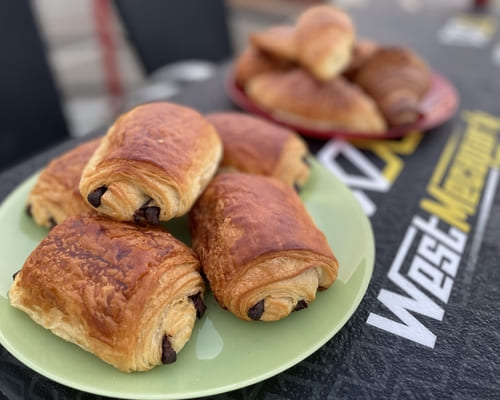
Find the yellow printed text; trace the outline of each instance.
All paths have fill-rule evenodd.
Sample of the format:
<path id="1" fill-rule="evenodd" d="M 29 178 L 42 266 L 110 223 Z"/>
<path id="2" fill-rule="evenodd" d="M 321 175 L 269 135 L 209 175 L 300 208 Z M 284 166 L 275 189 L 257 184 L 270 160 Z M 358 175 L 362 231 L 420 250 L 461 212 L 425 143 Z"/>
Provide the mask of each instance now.
<path id="1" fill-rule="evenodd" d="M 424 210 L 437 216 L 442 220 L 466 233 L 470 231 L 469 217 L 475 214 L 489 168 L 495 163 L 498 137 L 500 129 L 500 119 L 482 112 L 466 112 L 462 115 L 467 124 L 461 139 L 457 132 L 452 135 L 443 152 L 427 188 L 428 197 L 421 200 L 420 207 Z"/>

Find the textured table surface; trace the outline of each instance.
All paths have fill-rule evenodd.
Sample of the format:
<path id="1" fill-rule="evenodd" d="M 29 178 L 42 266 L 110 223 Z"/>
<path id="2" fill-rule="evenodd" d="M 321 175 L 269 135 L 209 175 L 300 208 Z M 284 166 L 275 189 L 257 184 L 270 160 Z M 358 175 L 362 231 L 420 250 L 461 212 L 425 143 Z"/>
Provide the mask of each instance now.
<path id="1" fill-rule="evenodd" d="M 500 196 L 499 192 L 500 144 L 500 40 L 498 16 L 445 7 L 405 11 L 395 4 L 405 3 L 382 1 L 376 7 L 353 9 L 352 13 L 361 34 L 388 44 L 404 44 L 414 48 L 455 85 L 460 96 L 459 110 L 449 122 L 424 134 L 417 132 L 401 140 L 361 142 L 354 145 L 338 140 L 308 140 L 311 150 L 325 166 L 335 172 L 356 193 L 371 221 L 376 239 L 376 262 L 370 286 L 359 308 L 340 332 L 313 355 L 286 371 L 261 383 L 214 397 L 220 399 L 437 398 L 500 398 L 500 273 Z M 9 399 L 93 399 L 102 397 L 80 392 L 51 381 L 25 367 L 0 346 L 0 392 Z M 173 101 L 194 107 L 203 112 L 235 108 L 224 93 L 223 81 L 229 67 L 226 63 L 213 79 L 189 87 Z M 76 145 L 77 141 L 70 140 L 0 174 L 0 199 L 4 199 L 17 185 L 55 156 Z"/>

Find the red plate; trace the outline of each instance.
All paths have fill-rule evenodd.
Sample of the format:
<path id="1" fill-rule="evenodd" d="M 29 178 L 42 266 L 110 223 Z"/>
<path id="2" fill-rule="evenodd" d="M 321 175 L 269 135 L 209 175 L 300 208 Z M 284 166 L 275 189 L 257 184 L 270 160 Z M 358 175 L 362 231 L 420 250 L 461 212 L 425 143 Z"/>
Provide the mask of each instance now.
<path id="1" fill-rule="evenodd" d="M 331 131 L 323 131 L 284 122 L 265 111 L 255 104 L 246 94 L 241 87 L 236 84 L 232 73 L 229 74 L 226 83 L 226 91 L 232 101 L 242 109 L 261 116 L 267 119 L 301 133 L 302 135 L 321 139 L 329 139 L 335 137 L 349 139 L 389 139 L 402 137 L 417 130 L 421 131 L 425 131 L 440 125 L 452 117 L 456 110 L 458 105 L 458 95 L 454 86 L 443 76 L 433 71 L 431 86 L 429 91 L 421 102 L 422 117 L 416 122 L 412 124 L 389 129 L 384 134 L 376 133 L 367 133 L 340 131 L 335 130 Z"/>

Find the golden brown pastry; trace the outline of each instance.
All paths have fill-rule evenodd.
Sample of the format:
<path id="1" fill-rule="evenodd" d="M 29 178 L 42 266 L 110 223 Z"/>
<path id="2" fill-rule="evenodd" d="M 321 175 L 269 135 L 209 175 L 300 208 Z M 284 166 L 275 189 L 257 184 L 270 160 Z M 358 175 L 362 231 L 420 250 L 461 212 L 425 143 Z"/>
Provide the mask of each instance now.
<path id="1" fill-rule="evenodd" d="M 290 68 L 291 64 L 274 58 L 250 45 L 240 54 L 236 60 L 234 70 L 234 75 L 236 83 L 243 88 L 250 79 L 264 72 L 275 70 L 285 70 Z"/>
<path id="2" fill-rule="evenodd" d="M 385 131 L 386 125 L 374 102 L 358 88 L 340 76 L 323 83 L 314 79 L 302 69 L 295 69 L 287 72 L 279 72 L 275 71 L 262 74 L 250 80 L 246 87 L 246 93 L 257 105 L 268 112 L 277 119 L 294 125 L 322 131 L 340 130 L 359 133 L 381 133 Z"/>
<path id="3" fill-rule="evenodd" d="M 252 33 L 249 38 L 251 43 L 257 48 L 271 55 L 275 58 L 284 61 L 292 62 L 296 61 L 297 56 L 295 38 L 295 26 L 279 25 L 277 26 L 273 26 L 264 31 Z"/>
<path id="4" fill-rule="evenodd" d="M 306 308 L 315 298 L 317 290 L 329 288 L 336 279 L 338 264 L 323 233 L 316 227 L 297 194 L 290 188 L 274 178 L 241 173 L 221 173 L 211 182 L 190 213 L 190 224 L 193 248 L 198 255 L 214 296 L 220 305 L 243 320 L 275 321 L 288 316 L 291 312 Z"/>
<path id="5" fill-rule="evenodd" d="M 415 122 L 421 116 L 420 101 L 429 89 L 431 81 L 431 71 L 427 64 L 411 50 L 406 48 L 390 47 L 379 49 L 357 73 L 354 80 L 358 85 L 374 99 L 389 125 L 398 126 Z"/>
<path id="6" fill-rule="evenodd" d="M 367 39 L 359 39 L 354 43 L 353 50 L 351 60 L 346 70 L 343 72 L 343 76 L 350 80 L 354 79 L 354 78 L 357 73 L 376 52 L 379 48 L 379 45 L 374 41 Z"/>
<path id="7" fill-rule="evenodd" d="M 76 217 L 70 217 L 55 227 L 30 255 L 11 286 L 9 293 L 11 305 L 25 312 L 37 323 L 64 339 L 76 344 L 117 368 L 125 372 L 147 370 L 161 363 L 169 363 L 176 360 L 176 355 L 190 338 L 196 316 L 201 317 L 204 311 L 203 296 L 204 284 L 199 272 L 199 261 L 192 250 L 159 227 L 149 229 L 111 220 L 94 212 L 89 212 Z"/>
<path id="8" fill-rule="evenodd" d="M 347 14 L 336 8 L 328 5 L 321 5 L 310 8 L 300 15 L 297 22 L 295 32 L 295 38 L 298 60 L 309 72 L 318 79 L 324 81 L 329 80 L 344 70 L 348 65 L 350 61 L 355 35 L 354 26 L 350 18 Z"/>
<path id="9" fill-rule="evenodd" d="M 44 227 L 51 228 L 62 221 L 69 216 L 74 216 L 91 209 L 81 196 L 79 189 L 80 178 L 83 170 L 86 164 L 100 143 L 101 138 L 99 138 L 80 145 L 64 154 L 52 160 L 46 168 L 40 174 L 34 186 L 30 191 L 27 202 L 27 211 L 37 224 Z"/>
<path id="10" fill-rule="evenodd" d="M 213 124 L 222 140 L 224 149 L 224 154 L 220 165 L 225 169 L 233 169 L 238 171 L 275 177 L 289 186 L 293 186 L 297 191 L 306 182 L 310 168 L 307 160 L 308 152 L 307 146 L 303 140 L 291 130 L 266 121 L 261 118 L 238 112 L 221 112 L 206 115 L 207 120 Z"/>
<path id="11" fill-rule="evenodd" d="M 139 106 L 121 116 L 111 127 L 84 170 L 80 184 L 80 192 L 92 207 L 116 220 L 155 224 L 187 213 L 198 196 L 215 173 L 222 154 L 222 144 L 214 128 L 196 111 L 187 107 L 165 102 L 158 102 Z"/>

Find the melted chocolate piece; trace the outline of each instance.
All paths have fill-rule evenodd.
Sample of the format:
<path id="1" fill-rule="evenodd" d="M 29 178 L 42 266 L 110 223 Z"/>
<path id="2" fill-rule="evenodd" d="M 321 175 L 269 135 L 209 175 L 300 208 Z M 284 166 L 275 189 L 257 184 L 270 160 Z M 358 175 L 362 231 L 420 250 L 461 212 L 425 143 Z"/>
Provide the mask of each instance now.
<path id="1" fill-rule="evenodd" d="M 168 335 L 164 335 L 162 342 L 162 354 L 161 359 L 163 364 L 168 364 L 172 363 L 176 361 L 176 354 L 175 350 L 171 347 L 171 344 L 167 336 Z"/>
<path id="2" fill-rule="evenodd" d="M 143 206 L 134 212 L 134 222 L 141 224 L 159 225 L 159 218 L 160 208 L 155 206 L 147 207 Z"/>
<path id="3" fill-rule="evenodd" d="M 153 225 L 158 225 L 159 223 L 159 218 L 160 208 L 158 207 L 148 207 L 144 209 L 144 213 L 146 221 L 150 224 Z"/>
<path id="4" fill-rule="evenodd" d="M 102 186 L 92 191 L 94 192 L 89 193 L 87 197 L 88 202 L 95 208 L 99 207 L 101 203 L 101 199 L 102 195 L 106 192 L 107 188 L 106 186 Z"/>
<path id="5" fill-rule="evenodd" d="M 134 222 L 139 224 L 143 224 L 145 219 L 144 213 L 144 209 L 142 208 L 140 208 L 135 211 L 133 216 Z"/>
<path id="6" fill-rule="evenodd" d="M 17 271 L 12 275 L 12 279 L 14 280 L 20 271 L 19 269 L 18 271 Z"/>
<path id="7" fill-rule="evenodd" d="M 50 229 L 54 228 L 57 224 L 56 220 L 52 217 L 50 217 L 48 223 L 49 221 L 50 227 Z"/>
<path id="8" fill-rule="evenodd" d="M 206 306 L 204 303 L 200 293 L 196 294 L 188 297 L 193 302 L 196 309 L 196 314 L 198 319 L 202 318 L 206 310 Z"/>
<path id="9" fill-rule="evenodd" d="M 25 210 L 27 215 L 30 217 L 34 216 L 32 214 L 32 206 L 33 205 L 29 204 L 27 205 Z"/>
<path id="10" fill-rule="evenodd" d="M 304 300 L 299 300 L 301 301 L 298 301 L 293 311 L 299 311 L 307 308 L 308 307 L 308 303 Z"/>
<path id="11" fill-rule="evenodd" d="M 264 299 L 257 303 L 249 309 L 247 314 L 250 319 L 255 320 L 260 320 L 261 317 L 264 312 Z"/>
<path id="12" fill-rule="evenodd" d="M 304 154 L 306 155 L 302 156 L 302 162 L 309 167 L 311 166 L 310 159 L 309 161 L 309 156 L 308 154 Z"/>

